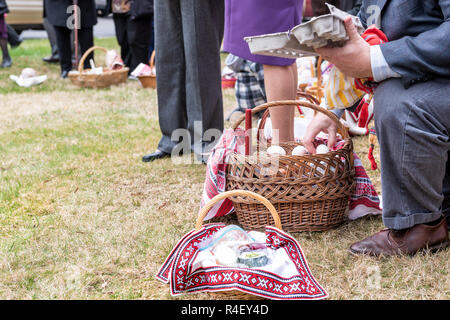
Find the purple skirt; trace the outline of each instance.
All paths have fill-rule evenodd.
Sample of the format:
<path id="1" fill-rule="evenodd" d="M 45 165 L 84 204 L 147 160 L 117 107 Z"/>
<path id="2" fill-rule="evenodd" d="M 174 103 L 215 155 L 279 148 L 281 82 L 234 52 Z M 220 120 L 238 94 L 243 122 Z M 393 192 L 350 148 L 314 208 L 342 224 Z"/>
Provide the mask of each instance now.
<path id="1" fill-rule="evenodd" d="M 295 62 L 295 59 L 290 59 L 251 54 L 247 43 L 243 38 L 248 36 L 252 36 L 287 31 L 302 22 L 302 14 L 303 0 L 225 0 L 225 28 L 223 50 L 245 59 L 262 64 L 282 66 L 290 65 Z"/>
<path id="2" fill-rule="evenodd" d="M 0 39 L 6 39 L 8 38 L 7 33 L 7 28 L 5 19 L 4 14 L 0 14 Z"/>

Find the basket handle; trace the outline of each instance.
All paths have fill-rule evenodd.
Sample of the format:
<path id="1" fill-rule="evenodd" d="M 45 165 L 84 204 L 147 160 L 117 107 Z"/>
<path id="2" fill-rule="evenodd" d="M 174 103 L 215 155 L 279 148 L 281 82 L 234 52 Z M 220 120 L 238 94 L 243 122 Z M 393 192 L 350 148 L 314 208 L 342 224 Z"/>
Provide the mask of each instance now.
<path id="1" fill-rule="evenodd" d="M 83 54 L 83 55 L 79 63 L 78 70 L 80 74 L 81 74 L 84 69 L 84 63 L 89 54 L 93 52 L 95 50 L 103 50 L 106 54 L 108 50 L 106 48 L 98 46 L 94 46 L 90 48 Z"/>
<path id="2" fill-rule="evenodd" d="M 218 202 L 229 197 L 238 196 L 245 196 L 250 197 L 261 202 L 270 212 L 274 220 L 275 225 L 278 229 L 282 230 L 281 220 L 274 206 L 264 197 L 254 192 L 249 191 L 245 190 L 232 190 L 221 193 L 217 195 L 208 202 L 204 206 L 199 213 L 196 224 L 196 230 L 200 230 L 202 226 L 204 219 L 211 208 Z"/>
<path id="3" fill-rule="evenodd" d="M 323 108 L 309 102 L 296 100 L 282 100 L 276 101 L 266 103 L 258 106 L 252 109 L 252 114 L 254 114 L 272 107 L 287 106 L 300 106 L 312 109 L 315 111 L 322 113 L 329 117 L 337 126 L 342 135 L 343 139 L 350 139 L 349 133 L 343 124 L 339 120 L 336 115 L 329 111 Z M 242 122 L 245 118 L 245 115 L 241 115 L 235 122 L 232 126 L 233 130 L 237 128 Z"/>
<path id="4" fill-rule="evenodd" d="M 260 133 L 263 129 L 268 118 L 270 114 L 268 109 L 266 109 L 261 118 L 261 120 L 258 127 L 257 134 L 257 141 L 260 141 Z M 316 97 L 308 93 L 297 91 L 297 99 L 299 98 L 303 98 L 307 99 L 311 103 L 319 105 L 320 104 Z M 301 112 L 299 106 L 297 106 L 298 111 Z"/>
<path id="5" fill-rule="evenodd" d="M 151 55 L 151 57 L 149 63 L 149 64 L 151 68 L 152 71 L 154 67 L 155 57 L 155 51 L 154 49 Z"/>
<path id="6" fill-rule="evenodd" d="M 323 59 L 321 55 L 320 55 L 318 59 L 317 66 L 317 86 L 321 87 L 322 85 L 322 74 L 321 65 L 323 61 Z"/>

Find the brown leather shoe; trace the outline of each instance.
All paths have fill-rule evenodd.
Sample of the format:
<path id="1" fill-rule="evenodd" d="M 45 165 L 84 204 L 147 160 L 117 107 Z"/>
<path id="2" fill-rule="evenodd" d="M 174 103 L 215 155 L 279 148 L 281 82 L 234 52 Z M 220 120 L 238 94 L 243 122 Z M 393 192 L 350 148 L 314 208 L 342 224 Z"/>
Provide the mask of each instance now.
<path id="1" fill-rule="evenodd" d="M 413 255 L 419 251 L 427 250 L 433 252 L 449 246 L 448 231 L 446 219 L 442 219 L 437 225 L 431 226 L 423 224 L 419 224 L 407 229 L 397 231 L 388 229 L 379 232 L 359 242 L 354 243 L 349 249 L 350 253 L 358 255 L 363 254 L 373 256 L 379 256 L 383 255 L 387 256 L 396 255 Z"/>

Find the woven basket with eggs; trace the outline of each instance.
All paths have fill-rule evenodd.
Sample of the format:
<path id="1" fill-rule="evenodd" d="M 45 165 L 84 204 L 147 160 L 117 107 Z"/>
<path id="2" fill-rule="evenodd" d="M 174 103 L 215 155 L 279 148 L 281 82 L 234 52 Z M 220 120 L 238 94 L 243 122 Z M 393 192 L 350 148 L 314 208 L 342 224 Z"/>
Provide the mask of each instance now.
<path id="1" fill-rule="evenodd" d="M 355 188 L 353 156 L 353 145 L 347 130 L 334 114 L 310 102 L 289 100 L 266 103 L 252 109 L 252 115 L 265 110 L 265 115 L 259 125 L 258 134 L 264 128 L 264 121 L 267 117 L 269 108 L 284 106 L 299 106 L 312 109 L 325 114 L 335 122 L 344 140 L 344 145 L 341 149 L 333 151 L 324 150 L 323 153 L 307 154 L 300 148 L 303 144 L 296 142 L 281 143 L 277 147 L 283 150 L 277 156 L 269 154 L 270 142 L 265 143 L 258 135 L 257 152 L 252 155 L 245 155 L 234 153 L 230 156 L 227 167 L 226 190 L 246 190 L 254 192 L 268 199 L 276 209 L 280 217 L 283 229 L 289 232 L 310 231 L 325 231 L 337 226 L 344 221 L 349 199 Z M 231 198 L 234 206 L 239 223 L 245 228 L 251 230 L 262 229 L 266 226 L 274 223 L 270 213 L 264 205 L 246 197 L 236 196 Z M 241 116 L 232 126 L 234 130 L 241 124 L 246 116 Z"/>

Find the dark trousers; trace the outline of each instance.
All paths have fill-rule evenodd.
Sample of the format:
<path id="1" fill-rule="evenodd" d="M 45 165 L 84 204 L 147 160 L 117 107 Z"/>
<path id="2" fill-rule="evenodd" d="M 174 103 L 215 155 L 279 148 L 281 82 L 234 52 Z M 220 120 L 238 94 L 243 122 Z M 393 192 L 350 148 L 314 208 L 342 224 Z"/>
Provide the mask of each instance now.
<path id="1" fill-rule="evenodd" d="M 150 53 L 149 50 L 152 28 L 152 17 L 135 20 L 132 20 L 128 14 L 114 14 L 113 16 L 115 27 L 117 40 L 121 48 L 121 56 L 125 65 L 129 67 L 131 72 L 141 63 L 149 64 Z"/>
<path id="2" fill-rule="evenodd" d="M 8 41 L 11 46 L 11 47 L 15 47 L 21 44 L 22 41 L 20 37 L 17 33 L 14 28 L 13 28 L 9 25 L 7 25 L 7 27 Z"/>
<path id="3" fill-rule="evenodd" d="M 170 153 L 180 141 L 179 133 L 183 131 L 190 134 L 191 150 L 200 155 L 209 141 L 204 135 L 207 130 L 223 131 L 223 110 L 221 84 L 221 71 L 220 50 L 224 28 L 224 1 L 196 0 L 155 0 L 155 37 L 158 104 L 159 121 L 162 137 L 158 146 L 159 150 Z"/>
<path id="4" fill-rule="evenodd" d="M 393 78 L 382 82 L 376 90 L 374 98 L 375 121 L 377 136 L 380 142 L 381 176 L 383 200 L 383 222 L 390 229 L 406 229 L 414 225 L 433 221 L 438 219 L 442 214 L 450 215 L 450 165 L 449 161 L 450 139 L 450 79 L 436 79 L 416 84 L 405 89 L 400 79 Z"/>
<path id="5" fill-rule="evenodd" d="M 71 30 L 65 27 L 55 26 L 55 30 L 58 50 L 60 58 L 61 71 L 68 71 L 72 70 L 72 57 Z M 80 50 L 82 55 L 86 51 L 93 46 L 94 42 L 93 35 L 93 31 L 92 27 L 90 28 L 82 28 L 78 30 L 78 38 Z M 86 59 L 84 64 L 84 68 L 90 68 L 90 64 L 89 62 L 94 56 L 92 52 Z"/>

